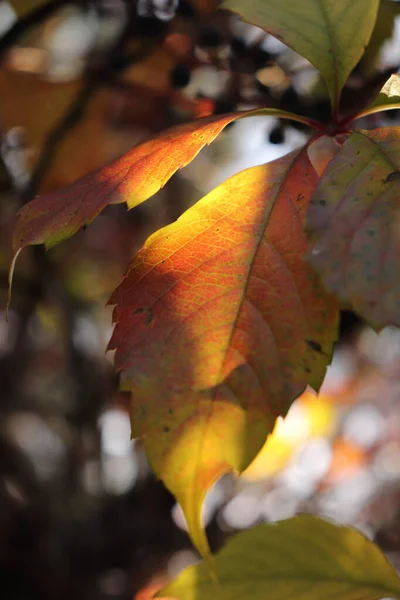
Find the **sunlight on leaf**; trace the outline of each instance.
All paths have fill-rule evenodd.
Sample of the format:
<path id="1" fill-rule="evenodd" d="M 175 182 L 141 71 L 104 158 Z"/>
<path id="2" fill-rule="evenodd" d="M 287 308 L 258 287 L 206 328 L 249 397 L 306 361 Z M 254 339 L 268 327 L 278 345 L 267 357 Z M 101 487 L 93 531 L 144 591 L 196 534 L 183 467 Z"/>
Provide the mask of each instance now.
<path id="1" fill-rule="evenodd" d="M 389 324 L 400 326 L 400 204 L 399 200 L 400 182 L 400 127 L 394 127 L 365 131 L 354 132 L 347 140 L 334 160 L 330 162 L 312 198 L 307 217 L 307 228 L 310 234 L 311 249 L 308 259 L 322 279 L 328 290 L 336 295 L 341 302 L 355 310 L 377 329 Z"/>
<path id="2" fill-rule="evenodd" d="M 183 509 L 193 541 L 204 556 L 209 551 L 200 522 L 200 510 L 207 489 L 223 474 L 230 471 L 242 472 L 259 452 L 278 415 L 285 415 L 293 401 L 309 383 L 318 390 L 330 361 L 337 330 L 337 307 L 303 259 L 308 244 L 302 228 L 304 213 L 318 179 L 304 149 L 276 161 L 241 172 L 218 187 L 187 211 L 176 222 L 152 235 L 132 262 L 126 276 L 111 298 L 116 325 L 109 349 L 116 349 L 115 362 L 133 393 L 132 416 L 133 436 L 142 438 L 154 470 L 176 497 Z"/>
<path id="3" fill-rule="evenodd" d="M 379 548 L 355 529 L 336 525 L 311 515 L 301 515 L 273 524 L 265 524 L 233 536 L 215 558 L 217 582 L 213 582 L 205 564 L 190 567 L 183 571 L 174 582 L 158 592 L 157 597 L 172 597 L 178 600 L 202 600 L 209 598 L 216 600 L 235 600 L 239 598 L 251 598 L 255 600 L 285 600 L 290 597 L 299 600 L 320 600 L 325 597 L 334 600 L 377 600 L 384 597 L 400 598 L 400 581 L 394 569 Z"/>
<path id="4" fill-rule="evenodd" d="M 341 145 L 336 139 L 327 135 L 319 137 L 315 142 L 308 144 L 308 156 L 311 163 L 319 176 L 322 175 L 330 161 L 336 156 L 340 149 Z"/>
<path id="5" fill-rule="evenodd" d="M 393 74 L 388 80 L 383 87 L 378 96 L 370 108 L 380 108 L 380 110 L 384 110 L 384 108 L 400 108 L 400 74 Z"/>
<path id="6" fill-rule="evenodd" d="M 249 111 L 238 112 L 223 116 L 219 115 L 178 126 L 167 130 L 158 136 L 138 145 L 120 158 L 109 165 L 85 176 L 71 185 L 40 195 L 29 203 L 20 211 L 13 242 L 15 252 L 29 245 L 42 243 L 49 248 L 70 237 L 82 227 L 91 223 L 96 216 L 108 205 L 126 202 L 129 208 L 133 208 L 148 199 L 162 188 L 178 169 L 183 168 L 193 160 L 203 147 L 212 142 L 228 124 L 237 119 L 249 116 L 266 115 L 304 120 L 303 118 L 277 109 L 258 109 Z"/>
<path id="7" fill-rule="evenodd" d="M 370 38 L 375 22 L 380 0 L 224 0 L 223 7 L 236 12 L 247 21 L 265 29 L 287 45 L 309 60 L 320 72 L 327 84 L 333 107 L 337 108 L 341 91 L 350 73 L 359 61 Z"/>

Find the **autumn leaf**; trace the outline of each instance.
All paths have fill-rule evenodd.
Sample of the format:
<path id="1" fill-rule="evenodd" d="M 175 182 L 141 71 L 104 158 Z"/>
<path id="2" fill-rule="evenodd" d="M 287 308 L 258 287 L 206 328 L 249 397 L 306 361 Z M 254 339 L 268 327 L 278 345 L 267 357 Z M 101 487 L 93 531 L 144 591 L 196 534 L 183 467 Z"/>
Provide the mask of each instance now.
<path id="1" fill-rule="evenodd" d="M 348 138 L 335 158 L 329 164 L 312 198 L 307 217 L 307 226 L 310 236 L 311 248 L 309 260 L 329 291 L 336 295 L 339 300 L 356 311 L 377 329 L 389 324 L 400 325 L 400 211 L 399 196 L 400 164 L 400 127 L 394 127 L 365 131 L 356 131 Z"/>
<path id="2" fill-rule="evenodd" d="M 39 196 L 27 204 L 20 212 L 19 220 L 15 229 L 13 245 L 16 253 L 27 245 L 42 244 L 49 248 L 73 235 L 82 227 L 89 224 L 108 205 L 126 202 L 129 208 L 133 208 L 149 198 L 162 188 L 178 169 L 182 168 L 192 161 L 204 146 L 211 143 L 228 124 L 237 119 L 249 116 L 267 115 L 304 121 L 304 118 L 276 109 L 257 109 L 249 111 L 238 112 L 223 116 L 215 116 L 189 123 L 167 130 L 160 135 L 135 147 L 123 156 L 109 165 L 87 175 L 70 185 Z"/>
<path id="3" fill-rule="evenodd" d="M 337 305 L 324 291 L 317 278 L 303 259 L 308 244 L 303 231 L 303 216 L 318 179 L 304 149 L 268 164 L 248 169 L 227 180 L 182 215 L 176 222 L 152 235 L 132 262 L 124 279 L 113 295 L 115 329 L 109 347 L 116 350 L 115 367 L 122 371 L 128 388 L 133 391 L 132 416 L 132 436 L 142 438 L 154 470 L 176 497 L 183 509 L 193 541 L 204 556 L 209 551 L 200 522 L 200 509 L 207 489 L 225 472 L 244 470 L 257 454 L 279 415 L 285 415 L 291 404 L 308 384 L 318 390 L 331 357 L 333 343 L 336 338 Z"/>
<path id="4" fill-rule="evenodd" d="M 301 0 L 224 0 L 223 7 L 236 12 L 247 21 L 263 28 L 310 61 L 320 72 L 327 84 L 332 104 L 337 110 L 341 91 L 350 73 L 361 57 L 373 31 L 380 0 Z"/>
<path id="5" fill-rule="evenodd" d="M 319 600 L 324 597 L 333 600 L 352 600 L 359 598 L 366 600 L 377 600 L 384 597 L 400 598 L 400 581 L 395 570 L 378 547 L 355 529 L 334 524 L 311 515 L 300 515 L 277 523 L 260 525 L 232 537 L 215 558 L 217 582 L 213 581 L 204 563 L 189 567 L 182 572 L 176 580 L 157 593 L 158 597 L 170 597 L 180 600 L 198 600 L 206 597 L 215 600 L 235 600 L 239 598 L 251 598 L 255 600 L 285 600 L 290 597 L 299 600 Z"/>

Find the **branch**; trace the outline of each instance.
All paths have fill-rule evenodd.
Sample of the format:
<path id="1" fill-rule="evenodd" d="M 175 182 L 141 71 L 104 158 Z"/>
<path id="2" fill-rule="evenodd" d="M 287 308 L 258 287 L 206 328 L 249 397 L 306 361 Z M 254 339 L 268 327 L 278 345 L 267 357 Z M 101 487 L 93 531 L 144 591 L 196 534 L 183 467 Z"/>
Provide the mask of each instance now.
<path id="1" fill-rule="evenodd" d="M 43 21 L 57 10 L 64 5 L 71 3 L 69 0 L 50 0 L 19 19 L 0 39 L 0 60 L 3 54 L 13 45 L 16 43 L 19 37 L 31 28 Z"/>
<path id="2" fill-rule="evenodd" d="M 98 87 L 89 82 L 80 89 L 66 112 L 60 121 L 51 132 L 46 139 L 38 161 L 33 170 L 30 178 L 21 195 L 21 205 L 25 204 L 35 197 L 39 191 L 42 180 L 53 162 L 58 148 L 64 137 L 79 121 L 83 115 L 91 98 L 94 94 Z"/>

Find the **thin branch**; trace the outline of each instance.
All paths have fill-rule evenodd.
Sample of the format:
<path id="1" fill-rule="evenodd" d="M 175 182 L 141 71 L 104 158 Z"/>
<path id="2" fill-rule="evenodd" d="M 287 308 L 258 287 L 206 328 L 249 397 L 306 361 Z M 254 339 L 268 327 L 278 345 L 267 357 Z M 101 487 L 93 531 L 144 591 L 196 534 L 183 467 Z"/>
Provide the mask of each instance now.
<path id="1" fill-rule="evenodd" d="M 13 45 L 16 43 L 20 36 L 26 32 L 31 28 L 37 25 L 48 17 L 64 5 L 72 3 L 70 0 L 49 0 L 49 1 L 41 5 L 37 8 L 19 19 L 0 39 L 0 59 L 5 52 Z"/>
<path id="2" fill-rule="evenodd" d="M 37 195 L 44 177 L 53 163 L 59 147 L 66 134 L 80 121 L 91 99 L 100 87 L 108 86 L 111 78 L 115 78 L 129 66 L 142 60 L 154 49 L 154 44 L 159 42 L 159 35 L 146 41 L 138 51 L 129 55 L 129 61 L 120 61 L 117 67 L 115 58 L 119 57 L 126 40 L 131 32 L 131 20 L 129 19 L 113 47 L 109 51 L 104 66 L 96 70 L 88 68 L 86 75 L 86 82 L 76 95 L 69 108 L 58 123 L 50 133 L 46 139 L 38 161 L 24 190 L 21 195 L 21 205 L 25 204 Z"/>
<path id="3" fill-rule="evenodd" d="M 89 82 L 80 89 L 63 117 L 47 137 L 39 159 L 32 173 L 28 183 L 22 192 L 21 197 L 21 205 L 25 204 L 35 197 L 39 191 L 42 180 L 54 161 L 58 148 L 66 134 L 79 122 L 85 111 L 90 100 L 94 94 L 98 87 L 91 82 Z"/>

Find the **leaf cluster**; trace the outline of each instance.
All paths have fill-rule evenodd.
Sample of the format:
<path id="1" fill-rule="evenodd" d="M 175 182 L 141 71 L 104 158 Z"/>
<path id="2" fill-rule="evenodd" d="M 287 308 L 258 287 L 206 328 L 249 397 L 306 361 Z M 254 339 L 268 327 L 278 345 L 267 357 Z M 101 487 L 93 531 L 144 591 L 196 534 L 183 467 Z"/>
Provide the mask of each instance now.
<path id="1" fill-rule="evenodd" d="M 181 503 L 193 541 L 202 555 L 211 559 L 201 521 L 201 507 L 206 491 L 224 472 L 242 472 L 257 455 L 279 416 L 283 416 L 307 385 L 319 390 L 337 338 L 339 309 L 351 308 L 376 329 L 400 323 L 400 281 L 399 277 L 400 229 L 398 200 L 400 172 L 400 129 L 395 127 L 367 130 L 357 129 L 356 120 L 381 111 L 400 108 L 400 76 L 393 74 L 371 104 L 349 115 L 341 115 L 341 93 L 347 79 L 360 60 L 373 32 L 380 0 L 225 0 L 222 6 L 264 29 L 307 59 L 321 73 L 332 105 L 329 123 L 269 107 L 211 117 L 175 127 L 139 145 L 113 163 L 60 190 L 38 196 L 21 210 L 14 236 L 15 259 L 25 246 L 35 244 L 55 245 L 89 224 L 107 205 L 125 202 L 132 209 L 156 193 L 178 170 L 188 164 L 234 120 L 263 115 L 300 122 L 314 131 L 305 146 L 275 161 L 240 172 L 213 190 L 173 223 L 153 234 L 134 258 L 109 303 L 114 306 L 114 332 L 108 348 L 115 350 L 115 364 L 132 396 L 132 436 L 142 438 L 153 469 Z M 272 526 L 260 527 L 232 541 L 214 562 L 220 582 L 216 596 L 227 599 L 244 592 L 276 598 L 292 595 L 297 597 L 378 598 L 384 595 L 400 596 L 399 581 L 376 547 L 354 532 L 306 516 Z M 181 598 L 195 598 L 213 593 L 203 566 L 186 571 L 165 593 Z"/>

